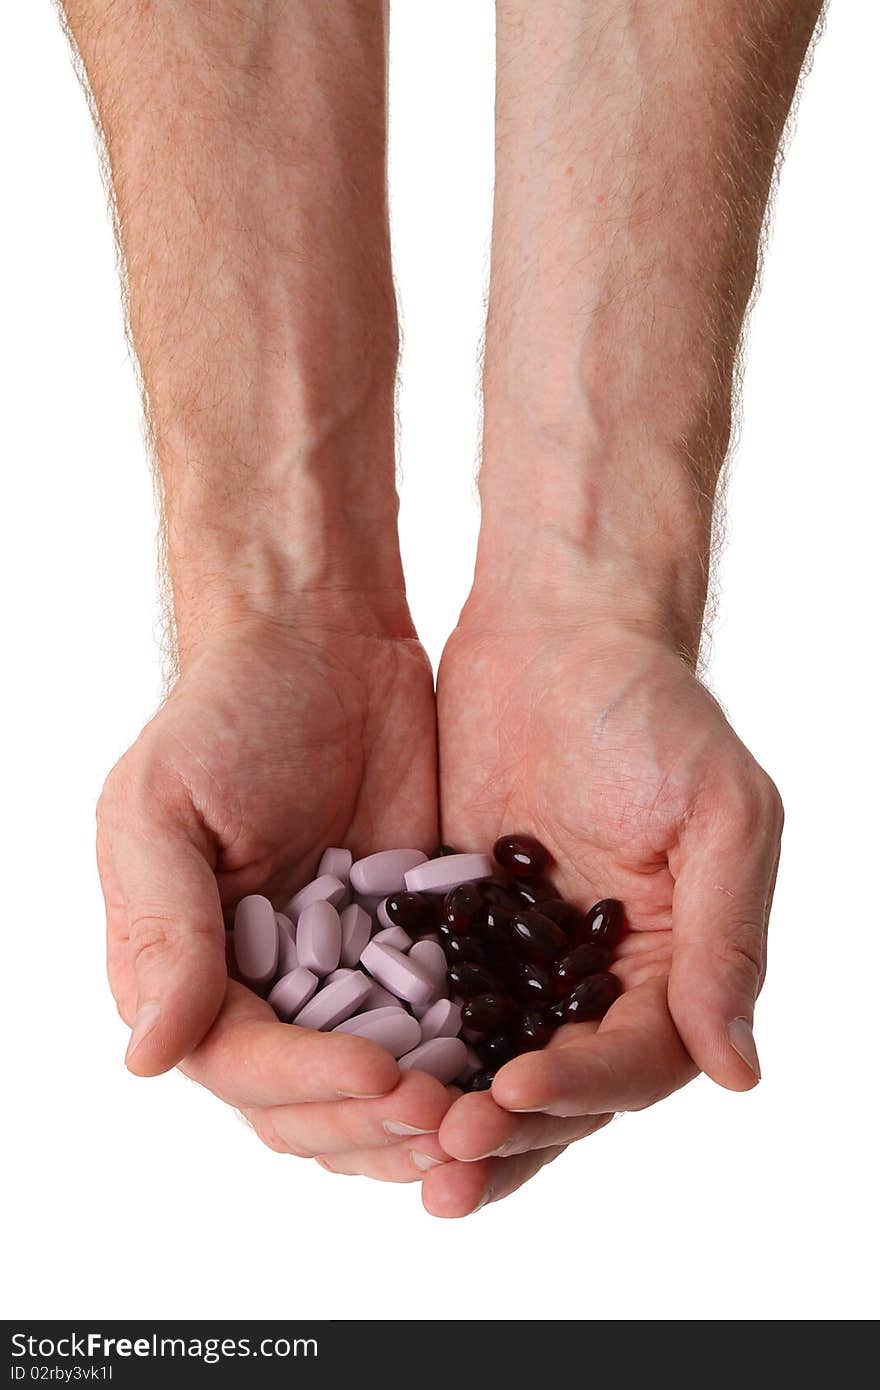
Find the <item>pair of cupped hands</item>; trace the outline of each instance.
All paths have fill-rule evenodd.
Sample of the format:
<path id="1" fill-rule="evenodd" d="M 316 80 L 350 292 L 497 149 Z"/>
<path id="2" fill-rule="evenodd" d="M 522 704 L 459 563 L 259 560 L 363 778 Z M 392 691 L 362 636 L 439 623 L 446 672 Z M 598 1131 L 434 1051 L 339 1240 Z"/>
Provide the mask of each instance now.
<path id="1" fill-rule="evenodd" d="M 516 621 L 502 599 L 471 598 L 443 654 L 435 696 L 431 668 L 404 607 L 396 620 L 340 616 L 338 599 L 304 601 L 295 620 L 241 615 L 202 633 L 188 648 L 171 695 L 109 776 L 99 804 L 98 859 L 108 918 L 108 971 L 119 1012 L 133 1030 L 126 1059 L 131 1072 L 148 1077 L 175 1066 L 241 1112 L 273 1151 L 316 1159 L 332 1172 L 422 1184 L 423 1204 L 433 1215 L 457 1218 L 510 1194 L 575 1141 L 593 1135 L 616 1113 L 647 1108 L 703 1071 L 729 1090 L 749 1090 L 760 1076 L 750 1026 L 764 968 L 766 932 L 783 818 L 778 794 L 689 666 L 661 633 L 613 622 Z M 310 877 L 324 846 L 340 844 L 359 854 L 403 844 L 431 851 L 440 838 L 461 849 L 486 850 L 500 833 L 536 834 L 555 858 L 552 875 L 560 893 L 586 906 L 605 896 L 623 900 L 629 927 L 613 965 L 624 991 L 601 1023 L 564 1026 L 545 1050 L 517 1057 L 499 1071 L 490 1092 L 464 1095 L 417 1071 L 401 1073 L 391 1055 L 368 1040 L 279 1023 L 266 1002 L 226 976 L 224 916 L 244 894 L 263 891 L 279 902 Z"/>

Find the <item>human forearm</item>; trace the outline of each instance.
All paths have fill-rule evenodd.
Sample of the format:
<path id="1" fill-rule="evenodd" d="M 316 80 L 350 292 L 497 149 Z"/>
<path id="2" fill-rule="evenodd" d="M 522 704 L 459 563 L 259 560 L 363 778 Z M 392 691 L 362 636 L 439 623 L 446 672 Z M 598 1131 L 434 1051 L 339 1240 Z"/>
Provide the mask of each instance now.
<path id="1" fill-rule="evenodd" d="M 779 141 L 820 5 L 816 0 L 752 0 L 740 6 L 684 0 L 668 5 L 613 0 L 545 6 L 502 0 L 498 7 L 497 168 L 490 310 L 487 330 L 482 528 L 478 580 L 514 593 L 524 585 L 560 606 L 661 626 L 693 657 L 704 605 L 714 492 L 729 436 L 736 352 L 756 269 L 761 228 Z"/>
<path id="2" fill-rule="evenodd" d="M 397 347 L 384 186 L 386 14 L 382 0 L 351 0 L 329 7 L 312 0 L 265 0 L 245 8 L 228 0 L 210 6 L 161 0 L 108 7 L 93 0 L 67 0 L 67 15 L 92 88 L 110 160 L 132 335 L 140 366 L 166 515 L 168 558 L 178 630 L 185 647 L 210 624 L 252 609 L 283 615 L 307 595 L 368 589 L 378 605 L 399 604 L 402 585 L 395 533 L 396 500 L 393 469 L 393 386 Z"/>

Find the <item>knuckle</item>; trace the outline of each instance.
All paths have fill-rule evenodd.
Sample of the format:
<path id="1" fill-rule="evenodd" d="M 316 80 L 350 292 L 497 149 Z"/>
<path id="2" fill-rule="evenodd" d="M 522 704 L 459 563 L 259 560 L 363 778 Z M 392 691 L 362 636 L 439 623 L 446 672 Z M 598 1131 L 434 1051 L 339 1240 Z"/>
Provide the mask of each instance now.
<path id="1" fill-rule="evenodd" d="M 252 1121 L 254 1130 L 261 1142 L 272 1151 L 281 1154 L 303 1158 L 312 1158 L 312 1154 L 292 1144 L 290 1140 L 282 1136 L 274 1124 L 269 1120 L 263 1117 L 255 1117 Z"/>
<path id="2" fill-rule="evenodd" d="M 763 928 L 757 921 L 746 921 L 728 927 L 724 936 L 717 941 L 716 952 L 720 964 L 727 973 L 733 973 L 742 978 L 742 983 L 755 991 L 763 975 L 764 963 Z"/>

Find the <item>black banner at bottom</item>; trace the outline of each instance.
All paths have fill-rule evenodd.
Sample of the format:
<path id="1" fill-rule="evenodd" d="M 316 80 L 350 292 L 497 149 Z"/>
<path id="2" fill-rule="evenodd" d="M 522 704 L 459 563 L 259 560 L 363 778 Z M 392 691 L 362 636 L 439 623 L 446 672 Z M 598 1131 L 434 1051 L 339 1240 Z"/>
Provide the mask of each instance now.
<path id="1" fill-rule="evenodd" d="M 339 1386 L 341 1376 L 358 1382 L 379 1377 L 408 1380 L 448 1376 L 452 1386 L 491 1378 L 492 1385 L 541 1386 L 553 1381 L 614 1378 L 625 1383 L 674 1368 L 676 1386 L 741 1385 L 766 1364 L 768 1329 L 764 1324 L 754 1338 L 739 1330 L 734 1348 L 728 1335 L 711 1324 L 705 1333 L 679 1333 L 667 1325 L 641 1323 L 651 1330 L 633 1338 L 592 1320 L 555 1322 L 461 1320 L 454 1316 L 446 1321 L 229 1321 L 5 1320 L 6 1367 L 0 1367 L 0 1385 L 101 1386 L 126 1390 L 166 1383 L 175 1387 L 276 1386 Z M 838 1380 L 849 1360 L 854 1373 L 864 1354 L 848 1330 L 845 1353 L 812 1331 L 789 1331 L 777 1323 L 788 1384 L 800 1363 L 807 1363 L 811 1382 L 833 1369 Z"/>

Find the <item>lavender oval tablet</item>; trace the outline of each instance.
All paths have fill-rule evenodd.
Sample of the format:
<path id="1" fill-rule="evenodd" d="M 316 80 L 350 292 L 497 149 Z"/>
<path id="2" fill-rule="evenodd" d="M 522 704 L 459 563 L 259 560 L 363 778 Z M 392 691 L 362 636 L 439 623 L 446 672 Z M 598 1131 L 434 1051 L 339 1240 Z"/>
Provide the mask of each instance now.
<path id="1" fill-rule="evenodd" d="M 308 906 L 315 902 L 326 901 L 335 907 L 339 906 L 347 896 L 347 885 L 333 875 L 324 874 L 308 883 L 288 901 L 281 911 L 298 924 L 299 917 Z"/>
<path id="2" fill-rule="evenodd" d="M 340 913 L 341 935 L 341 961 L 344 966 L 356 966 L 362 952 L 369 941 L 372 929 L 372 920 L 369 913 L 358 904 L 350 904 Z"/>
<path id="3" fill-rule="evenodd" d="M 437 943 L 426 940 L 422 940 L 414 944 L 409 953 L 409 959 L 416 962 L 430 977 L 434 983 L 436 996 L 444 996 L 448 994 L 447 971 L 447 963 L 445 954 L 442 947 Z"/>
<path id="4" fill-rule="evenodd" d="M 335 1031 L 346 1032 L 376 1041 L 396 1058 L 418 1046 L 420 1036 L 419 1023 L 399 1005 L 395 1008 L 382 1008 L 368 1012 L 363 1012 L 338 1025 Z"/>
<path id="5" fill-rule="evenodd" d="M 340 967 L 329 973 L 325 978 L 322 986 L 325 987 L 336 980 L 358 973 L 354 969 L 347 967 Z"/>
<path id="6" fill-rule="evenodd" d="M 404 930 L 397 926 L 391 925 L 377 932 L 372 939 L 377 943 L 391 946 L 404 953 L 408 952 L 413 944 L 412 940 Z"/>
<path id="7" fill-rule="evenodd" d="M 476 853 L 464 853 L 445 856 L 418 864 L 404 873 L 406 891 L 415 892 L 445 893 L 465 882 L 491 877 L 493 870 L 492 861 L 488 855 Z"/>
<path id="8" fill-rule="evenodd" d="M 268 1002 L 281 1020 L 287 1022 L 310 1000 L 317 990 L 319 982 L 317 976 L 307 969 L 299 967 L 285 975 L 275 984 L 268 997 Z"/>
<path id="9" fill-rule="evenodd" d="M 316 878 L 326 875 L 334 876 L 344 884 L 348 883 L 353 860 L 353 856 L 348 849 L 331 847 L 325 850 L 319 863 L 316 874 Z"/>
<path id="10" fill-rule="evenodd" d="M 439 999 L 424 1014 L 420 1021 L 422 1041 L 428 1041 L 436 1037 L 456 1037 L 460 1031 L 462 1010 L 460 1005 L 448 999 Z"/>
<path id="11" fill-rule="evenodd" d="M 341 950 L 341 927 L 339 915 L 328 900 L 318 900 L 308 905 L 301 913 L 297 927 L 296 947 L 300 965 L 309 969 L 319 976 L 326 976 L 339 965 Z"/>
<path id="12" fill-rule="evenodd" d="M 352 887 L 357 894 L 379 895 L 383 897 L 403 890 L 405 873 L 426 862 L 427 856 L 421 851 L 409 849 L 397 849 L 377 852 L 355 862 L 351 867 L 350 878 Z"/>
<path id="13" fill-rule="evenodd" d="M 393 947 L 371 941 L 361 955 L 361 964 L 378 982 L 393 994 L 415 1006 L 431 1003 L 436 996 L 435 981 L 418 962 L 414 962 Z"/>
<path id="14" fill-rule="evenodd" d="M 370 977 L 366 977 L 370 980 L 370 990 L 361 1008 L 361 1012 L 373 1011 L 385 1007 L 401 1007 L 399 999 Z"/>
<path id="15" fill-rule="evenodd" d="M 449 1037 L 437 1037 L 422 1043 L 411 1051 L 403 1055 L 399 1060 L 400 1070 L 419 1069 L 435 1077 L 444 1084 L 448 1084 L 461 1072 L 467 1061 L 467 1047 L 461 1039 Z"/>
<path id="16" fill-rule="evenodd" d="M 262 986 L 268 984 L 276 972 L 279 946 L 278 927 L 271 902 L 263 896 L 254 894 L 244 897 L 236 908 L 233 931 L 233 940 L 236 966 L 243 979 L 251 985 Z"/>
<path id="17" fill-rule="evenodd" d="M 275 915 L 278 928 L 279 950 L 277 968 L 277 974 L 279 978 L 289 973 L 297 968 L 299 964 L 295 943 L 295 928 L 293 923 L 282 913 L 276 911 Z"/>
<path id="18" fill-rule="evenodd" d="M 360 971 L 353 971 L 345 978 L 339 979 L 320 990 L 292 1020 L 297 1026 L 324 1031 L 331 1030 L 358 1011 L 369 991 L 369 979 Z"/>

